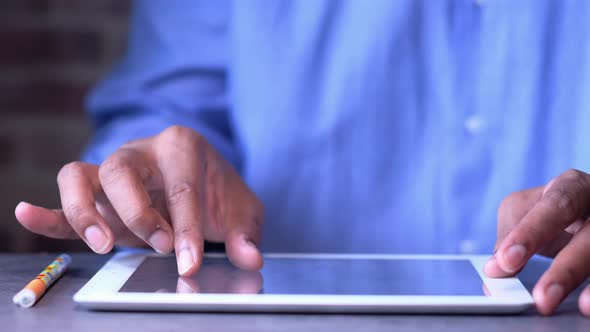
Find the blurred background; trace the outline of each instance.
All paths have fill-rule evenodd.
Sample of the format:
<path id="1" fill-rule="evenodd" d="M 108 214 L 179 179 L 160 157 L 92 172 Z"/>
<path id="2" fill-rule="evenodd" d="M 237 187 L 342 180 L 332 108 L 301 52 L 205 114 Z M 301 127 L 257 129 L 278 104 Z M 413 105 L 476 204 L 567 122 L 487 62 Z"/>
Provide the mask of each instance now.
<path id="1" fill-rule="evenodd" d="M 0 252 L 87 250 L 80 241 L 50 240 L 30 233 L 18 224 L 14 216 L 14 207 L 22 200 L 49 207 L 60 207 L 56 180 L 57 171 L 67 162 L 77 159 L 92 133 L 84 113 L 84 98 L 89 88 L 109 70 L 122 53 L 125 45 L 130 2 L 126 0 L 98 0 L 86 1 L 64 0 L 1 0 L 0 8 Z"/>

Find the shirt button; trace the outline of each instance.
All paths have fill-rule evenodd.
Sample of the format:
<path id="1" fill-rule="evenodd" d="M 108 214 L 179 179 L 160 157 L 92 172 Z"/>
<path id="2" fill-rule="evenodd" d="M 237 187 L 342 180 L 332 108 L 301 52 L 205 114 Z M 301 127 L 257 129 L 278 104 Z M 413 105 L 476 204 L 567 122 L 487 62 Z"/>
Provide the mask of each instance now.
<path id="1" fill-rule="evenodd" d="M 480 133 L 483 128 L 485 124 L 485 122 L 482 117 L 475 115 L 471 115 L 473 116 L 470 116 L 465 120 L 464 125 L 465 129 L 471 134 L 476 134 Z"/>
<path id="2" fill-rule="evenodd" d="M 462 254 L 473 254 L 477 252 L 478 247 L 476 242 L 472 240 L 464 240 L 460 242 L 460 246 L 459 249 Z"/>

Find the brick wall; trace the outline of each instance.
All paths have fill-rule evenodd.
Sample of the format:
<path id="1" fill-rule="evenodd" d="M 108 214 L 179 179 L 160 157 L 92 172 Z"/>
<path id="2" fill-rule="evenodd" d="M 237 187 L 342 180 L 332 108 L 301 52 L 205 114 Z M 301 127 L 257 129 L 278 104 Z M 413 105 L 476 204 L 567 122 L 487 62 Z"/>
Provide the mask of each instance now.
<path id="1" fill-rule="evenodd" d="M 30 234 L 19 225 L 14 216 L 14 208 L 19 201 L 24 200 L 47 206 L 59 207 L 59 198 L 55 178 L 60 167 L 69 161 L 77 159 L 91 133 L 83 112 L 83 99 L 89 87 L 98 79 L 103 76 L 122 53 L 126 38 L 129 1 L 121 0 L 2 0 L 0 4 L 0 251 L 52 251 L 85 249 L 79 242 L 49 240 Z"/>

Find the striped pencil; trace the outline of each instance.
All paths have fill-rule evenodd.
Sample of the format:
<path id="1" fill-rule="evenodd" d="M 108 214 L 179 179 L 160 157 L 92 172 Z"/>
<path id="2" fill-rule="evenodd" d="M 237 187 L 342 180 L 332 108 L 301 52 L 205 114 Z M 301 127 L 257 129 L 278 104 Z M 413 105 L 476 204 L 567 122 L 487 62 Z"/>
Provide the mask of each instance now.
<path id="1" fill-rule="evenodd" d="M 56 280 L 61 277 L 71 263 L 71 257 L 66 254 L 61 254 L 34 279 L 30 282 L 20 291 L 13 297 L 13 301 L 16 305 L 27 308 L 32 307 L 37 301 Z"/>

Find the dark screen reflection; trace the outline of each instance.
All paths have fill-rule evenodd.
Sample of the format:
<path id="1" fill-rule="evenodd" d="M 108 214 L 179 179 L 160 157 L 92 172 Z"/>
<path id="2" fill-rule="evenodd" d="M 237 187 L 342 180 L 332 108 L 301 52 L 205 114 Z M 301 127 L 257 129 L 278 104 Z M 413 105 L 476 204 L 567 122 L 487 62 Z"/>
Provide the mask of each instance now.
<path id="1" fill-rule="evenodd" d="M 175 257 L 147 257 L 121 289 L 120 292 L 162 292 L 240 294 L 239 293 L 348 295 L 450 295 L 483 296 L 482 281 L 469 260 L 353 260 L 331 259 L 296 259 L 266 258 L 264 268 L 259 272 L 242 271 L 234 267 L 224 258 L 206 258 L 203 265 L 197 274 L 189 278 L 179 278 L 176 271 Z"/>

